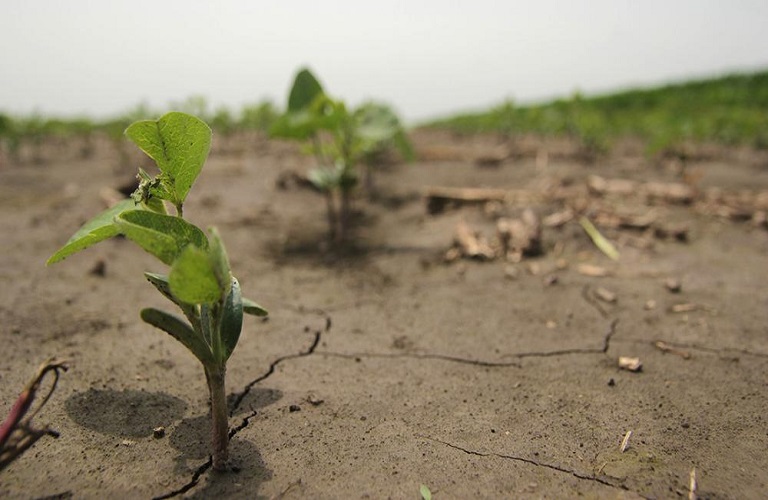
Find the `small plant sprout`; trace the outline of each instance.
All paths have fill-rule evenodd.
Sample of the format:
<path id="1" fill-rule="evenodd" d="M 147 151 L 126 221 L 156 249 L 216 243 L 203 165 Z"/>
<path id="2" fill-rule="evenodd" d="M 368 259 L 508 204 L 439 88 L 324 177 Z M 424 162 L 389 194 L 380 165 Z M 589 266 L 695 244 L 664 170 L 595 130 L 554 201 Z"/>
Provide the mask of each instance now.
<path id="1" fill-rule="evenodd" d="M 145 273 L 147 280 L 163 295 L 179 308 L 188 321 L 154 308 L 143 309 L 140 316 L 144 321 L 166 332 L 186 347 L 202 363 L 210 394 L 212 430 L 212 463 L 215 470 L 226 469 L 228 438 L 228 415 L 225 386 L 226 363 L 238 342 L 243 321 L 243 313 L 266 317 L 267 311 L 254 302 L 242 297 L 239 283 L 232 275 L 224 245 L 215 227 L 207 234 L 183 218 L 184 202 L 206 159 L 211 145 L 211 129 L 195 116 L 173 111 L 155 121 L 147 120 L 134 123 L 125 130 L 125 135 L 156 162 L 160 174 L 154 177 L 140 169 L 138 177 L 141 184 L 131 198 L 122 201 L 93 218 L 71 237 L 69 241 L 48 260 L 48 264 L 57 263 L 72 254 L 113 236 L 123 235 L 170 267 L 168 274 Z M 170 215 L 165 204 L 173 205 L 175 213 Z"/>
<path id="2" fill-rule="evenodd" d="M 287 110 L 270 128 L 270 135 L 304 142 L 307 148 L 316 158 L 318 167 L 308 173 L 308 178 L 326 198 L 330 238 L 335 244 L 345 240 L 350 221 L 352 194 L 358 182 L 357 164 L 366 159 L 371 160 L 377 151 L 390 144 L 398 145 L 407 157 L 411 155 L 410 145 L 396 115 L 386 106 L 368 103 L 351 112 L 343 101 L 330 98 L 324 91 L 320 83 L 308 69 L 302 69 L 296 76 L 289 95 Z M 372 187 L 372 178 L 368 170 L 367 184 Z"/>

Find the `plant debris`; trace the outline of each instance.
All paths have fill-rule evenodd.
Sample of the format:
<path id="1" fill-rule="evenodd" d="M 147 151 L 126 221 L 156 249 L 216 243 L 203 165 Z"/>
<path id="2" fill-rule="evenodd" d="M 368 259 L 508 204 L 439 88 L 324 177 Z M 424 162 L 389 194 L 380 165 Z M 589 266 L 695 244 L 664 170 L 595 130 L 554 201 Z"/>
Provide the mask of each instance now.
<path id="1" fill-rule="evenodd" d="M 41 438 L 47 435 L 58 439 L 59 433 L 47 427 L 38 430 L 32 426 L 32 420 L 48 401 L 56 388 L 61 371 L 67 371 L 68 367 L 65 361 L 50 359 L 42 364 L 15 402 L 7 418 L 0 426 L 0 472 L 33 445 Z M 51 386 L 40 403 L 34 410 L 30 411 L 41 384 L 48 373 L 53 373 L 53 378 Z"/>
<path id="2" fill-rule="evenodd" d="M 624 437 L 620 446 L 620 452 L 623 453 L 629 448 L 629 442 L 632 435 L 632 431 L 630 430 L 628 431 L 627 431 Z"/>
<path id="3" fill-rule="evenodd" d="M 691 354 L 687 351 L 681 350 L 674 347 L 662 341 L 656 341 L 654 344 L 655 347 L 663 352 L 665 352 L 677 355 L 685 359 L 691 359 Z"/>
<path id="4" fill-rule="evenodd" d="M 594 277 L 604 277 L 609 275 L 610 273 L 606 268 L 599 266 L 590 264 L 582 263 L 577 266 L 577 272 L 585 276 Z"/>

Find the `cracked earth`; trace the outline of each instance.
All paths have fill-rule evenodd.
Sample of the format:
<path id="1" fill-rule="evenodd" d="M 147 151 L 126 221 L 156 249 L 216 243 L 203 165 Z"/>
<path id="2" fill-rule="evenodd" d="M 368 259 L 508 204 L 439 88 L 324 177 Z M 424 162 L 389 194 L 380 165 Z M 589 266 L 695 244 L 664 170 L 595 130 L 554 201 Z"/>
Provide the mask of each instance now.
<path id="1" fill-rule="evenodd" d="M 377 179 L 381 195 L 374 203 L 359 201 L 356 245 L 337 254 L 323 248 L 324 225 L 323 200 L 311 191 L 275 187 L 282 172 L 306 170 L 312 163 L 291 146 L 252 137 L 219 142 L 188 201 L 184 214 L 199 225 L 219 227 L 245 293 L 271 310 L 268 321 L 249 318 L 228 368 L 231 472 L 213 473 L 208 455 L 206 388 L 201 366 L 179 344 L 138 320 L 140 307 L 168 307 L 142 277 L 143 270 L 161 271 L 153 259 L 125 241 L 111 240 L 46 269 L 43 261 L 98 209 L 102 187 L 121 185 L 144 160 L 137 154 L 128 169 L 115 168 L 118 159 L 105 140 L 88 159 L 75 159 L 75 148 L 51 144 L 45 163 L 0 166 L 1 283 L 0 296 L 0 413 L 4 415 L 38 364 L 52 355 L 68 359 L 71 366 L 36 422 L 60 431 L 59 439 L 44 438 L 0 475 L 1 498 L 418 498 L 423 483 L 439 498 L 689 498 L 689 473 L 696 468 L 698 498 L 764 498 L 768 487 L 768 296 L 765 291 L 768 230 L 699 210 L 693 205 L 656 206 L 666 220 L 689 227 L 687 243 L 605 228 L 605 235 L 618 245 L 622 257 L 615 263 L 598 251 L 576 222 L 544 230 L 544 256 L 516 263 L 441 260 L 461 219 L 492 236 L 493 222 L 484 207 L 466 207 L 428 216 L 421 194 L 427 186 L 504 188 L 532 194 L 501 208 L 512 216 L 529 206 L 542 216 L 562 210 L 562 202 L 539 195 L 547 184 L 582 185 L 589 175 L 649 181 L 675 182 L 678 171 L 650 160 L 630 147 L 586 165 L 561 144 L 538 144 L 550 150 L 548 165 L 537 164 L 535 155 L 514 157 L 495 168 L 479 168 L 469 158 L 496 145 L 494 137 L 463 137 L 421 132 L 414 137 L 422 160 L 384 169 Z M 690 161 L 701 189 L 756 192 L 768 190 L 768 158 L 757 152 L 722 150 Z M 642 370 L 634 373 L 618 367 L 619 356 L 640 357 Z M 586 276 L 577 270 L 584 263 L 605 268 L 607 277 Z M 598 299 L 599 287 L 615 293 L 615 303 Z M 663 286 L 668 277 L 683 283 L 677 294 Z M 100 262 L 106 263 L 103 277 L 90 271 Z M 619 449 L 628 430 L 633 433 L 624 452 Z M 623 207 L 628 199 L 604 201 Z"/>

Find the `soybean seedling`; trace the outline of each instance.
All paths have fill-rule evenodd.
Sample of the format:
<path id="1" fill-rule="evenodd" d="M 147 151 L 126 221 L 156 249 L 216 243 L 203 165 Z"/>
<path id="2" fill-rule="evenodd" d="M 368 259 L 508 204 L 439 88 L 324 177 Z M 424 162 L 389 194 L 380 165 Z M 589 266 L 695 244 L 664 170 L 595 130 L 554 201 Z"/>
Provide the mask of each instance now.
<path id="1" fill-rule="evenodd" d="M 303 142 L 316 158 L 318 167 L 309 172 L 308 179 L 326 198 L 330 240 L 335 243 L 345 240 L 350 221 L 352 195 L 358 181 L 357 165 L 362 161 L 372 159 L 377 151 L 389 144 L 395 144 L 407 156 L 411 156 L 410 146 L 397 117 L 392 110 L 382 105 L 369 103 L 351 111 L 343 101 L 334 99 L 328 96 L 319 82 L 308 69 L 302 69 L 296 76 L 289 95 L 286 113 L 276 120 L 270 129 L 270 135 Z M 366 169 L 366 186 L 372 188 L 371 170 Z"/>
<path id="2" fill-rule="evenodd" d="M 155 121 L 147 120 L 134 123 L 125 130 L 125 135 L 157 163 L 159 174 L 155 177 L 140 169 L 138 177 L 141 183 L 131 198 L 122 201 L 93 218 L 71 237 L 69 241 L 48 260 L 48 264 L 56 263 L 74 253 L 114 236 L 123 235 L 170 267 L 168 275 L 145 272 L 146 279 L 163 295 L 179 308 L 188 321 L 154 308 L 143 309 L 140 315 L 145 322 L 164 331 L 180 342 L 202 363 L 210 395 L 212 431 L 212 464 L 215 470 L 226 469 L 228 438 L 228 416 L 225 384 L 226 364 L 240 337 L 244 313 L 265 317 L 268 312 L 254 302 L 242 297 L 239 282 L 232 275 L 224 244 L 215 228 L 210 228 L 208 236 L 199 228 L 183 219 L 184 202 L 207 157 L 211 143 L 211 130 L 204 122 L 194 116 L 172 111 Z M 169 214 L 167 204 L 173 205 L 175 213 Z"/>

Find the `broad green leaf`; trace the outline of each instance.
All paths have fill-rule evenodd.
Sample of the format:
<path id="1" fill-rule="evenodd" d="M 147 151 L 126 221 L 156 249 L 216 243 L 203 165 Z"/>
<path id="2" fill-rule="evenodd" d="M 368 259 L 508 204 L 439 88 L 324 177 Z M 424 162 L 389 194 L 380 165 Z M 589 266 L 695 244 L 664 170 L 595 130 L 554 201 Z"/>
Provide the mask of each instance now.
<path id="1" fill-rule="evenodd" d="M 237 279 L 232 278 L 230 290 L 224 302 L 221 314 L 221 321 L 219 327 L 219 333 L 224 349 L 222 362 L 226 361 L 231 355 L 235 348 L 241 334 L 244 312 L 241 292 L 239 283 Z"/>
<path id="2" fill-rule="evenodd" d="M 311 72 L 307 69 L 302 69 L 296 76 L 291 90 L 289 95 L 287 112 L 294 113 L 307 109 L 313 102 L 318 95 L 323 93 L 322 86 Z"/>
<path id="3" fill-rule="evenodd" d="M 249 314 L 260 317 L 265 317 L 269 314 L 267 310 L 255 302 L 251 300 L 246 298 L 242 298 L 243 310 L 244 313 Z"/>
<path id="4" fill-rule="evenodd" d="M 375 103 L 366 103 L 358 108 L 354 114 L 358 136 L 365 142 L 373 144 L 392 140 L 401 128 L 398 118 L 392 110 L 387 106 Z"/>
<path id="5" fill-rule="evenodd" d="M 171 265 L 184 249 L 190 244 L 207 250 L 208 244 L 205 234 L 195 226 L 178 217 L 167 215 L 145 210 L 133 210 L 121 213 L 115 219 L 115 224 L 120 232 L 167 265 Z"/>
<path id="6" fill-rule="evenodd" d="M 217 279 L 213 262 L 208 252 L 191 245 L 185 248 L 173 263 L 169 276 L 169 281 L 171 292 L 178 300 L 190 304 L 211 304 L 220 300 L 224 294 Z"/>
<path id="7" fill-rule="evenodd" d="M 139 146 L 144 152 L 154 160 L 160 170 L 166 176 L 161 180 L 168 183 L 167 187 L 173 194 L 175 199 L 169 200 L 176 204 L 182 204 L 200 172 L 209 152 L 211 143 L 211 129 L 201 120 L 191 115 L 178 112 L 172 112 L 166 114 L 156 121 L 148 120 L 136 122 L 128 127 L 125 132 L 126 136 Z"/>
<path id="8" fill-rule="evenodd" d="M 182 311 L 188 319 L 196 331 L 200 331 L 200 315 L 196 306 L 182 302 L 175 297 L 171 291 L 170 285 L 167 276 L 154 273 L 144 272 L 145 276 L 150 283 L 164 296 L 177 305 Z"/>
<path id="9" fill-rule="evenodd" d="M 190 350 L 204 365 L 208 366 L 214 362 L 212 351 L 202 338 L 201 335 L 196 332 L 187 324 L 180 319 L 166 312 L 153 308 L 144 308 L 140 314 L 142 319 L 147 323 L 166 332 L 177 340 Z"/>
<path id="10" fill-rule="evenodd" d="M 212 226 L 209 230 L 211 235 L 210 244 L 210 255 L 213 264 L 216 277 L 221 289 L 225 289 L 230 286 L 232 279 L 231 269 L 224 245 L 216 228 Z"/>
<path id="11" fill-rule="evenodd" d="M 46 264 L 49 265 L 60 261 L 69 256 L 94 244 L 119 234 L 119 230 L 114 223 L 114 218 L 118 215 L 128 210 L 136 208 L 134 201 L 130 199 L 126 199 L 99 214 L 85 224 L 68 240 L 66 244 L 50 257 Z"/>

